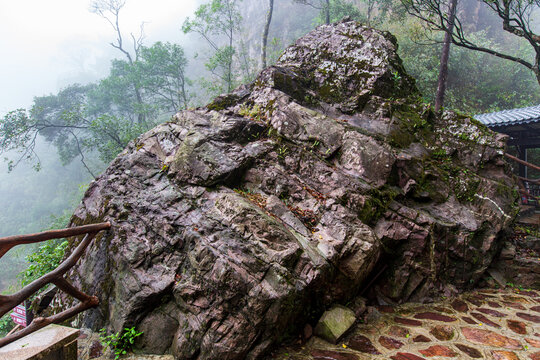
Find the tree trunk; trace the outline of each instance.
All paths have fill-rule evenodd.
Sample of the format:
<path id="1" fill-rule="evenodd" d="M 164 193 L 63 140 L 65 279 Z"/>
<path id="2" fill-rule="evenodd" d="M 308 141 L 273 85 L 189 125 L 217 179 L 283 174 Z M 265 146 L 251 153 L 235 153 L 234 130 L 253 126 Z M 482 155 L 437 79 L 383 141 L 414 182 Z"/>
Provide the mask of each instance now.
<path id="1" fill-rule="evenodd" d="M 330 24 L 330 0 L 326 0 L 325 10 L 326 18 L 326 23 L 327 25 Z"/>
<path id="2" fill-rule="evenodd" d="M 266 21 L 262 39 L 262 69 L 266 68 L 267 64 L 267 43 L 270 25 L 271 23 L 273 12 L 274 0 L 268 0 L 269 5 L 269 9 L 266 16 Z"/>
<path id="3" fill-rule="evenodd" d="M 232 90 L 232 68 L 233 56 L 232 52 L 233 40 L 233 30 L 231 27 L 229 30 L 229 48 L 230 54 L 228 59 L 228 64 L 227 85 L 227 93 L 230 93 Z"/>
<path id="4" fill-rule="evenodd" d="M 444 41 L 440 61 L 440 69 L 438 79 L 437 90 L 435 102 L 435 111 L 439 112 L 443 106 L 445 93 L 446 89 L 446 85 L 448 73 L 448 64 L 450 51 L 450 47 L 452 39 L 456 9 L 457 5 L 457 0 L 451 0 L 448 13 L 448 20 L 447 29 L 445 33 Z"/>

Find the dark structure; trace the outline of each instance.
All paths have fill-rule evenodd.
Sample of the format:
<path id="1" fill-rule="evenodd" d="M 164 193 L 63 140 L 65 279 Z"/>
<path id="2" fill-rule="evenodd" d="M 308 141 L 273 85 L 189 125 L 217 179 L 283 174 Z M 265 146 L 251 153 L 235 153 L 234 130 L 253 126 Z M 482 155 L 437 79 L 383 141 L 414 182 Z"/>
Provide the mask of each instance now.
<path id="1" fill-rule="evenodd" d="M 540 148 L 540 105 L 535 106 L 508 110 L 498 112 L 476 115 L 475 118 L 494 131 L 506 134 L 510 136 L 508 143 L 511 146 L 516 146 L 518 156 L 522 161 L 527 161 L 527 149 L 534 148 Z M 519 176 L 523 178 L 527 178 L 527 168 L 524 164 L 519 164 Z"/>

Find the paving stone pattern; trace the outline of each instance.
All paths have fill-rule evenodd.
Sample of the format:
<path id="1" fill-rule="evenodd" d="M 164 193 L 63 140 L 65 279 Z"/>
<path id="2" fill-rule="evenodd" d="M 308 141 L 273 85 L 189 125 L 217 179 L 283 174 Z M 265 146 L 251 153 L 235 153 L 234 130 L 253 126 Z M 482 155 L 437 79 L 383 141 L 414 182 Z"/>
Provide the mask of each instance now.
<path id="1" fill-rule="evenodd" d="M 511 290 L 486 289 L 463 294 L 458 298 L 450 299 L 434 304 L 407 304 L 394 307 L 382 306 L 372 310 L 369 323 L 357 323 L 352 331 L 335 345 L 326 342 L 316 337 L 312 338 L 299 349 L 286 349 L 274 356 L 275 359 L 346 360 L 381 359 L 403 360 L 432 359 L 484 359 L 507 360 L 540 360 L 540 292 Z"/>

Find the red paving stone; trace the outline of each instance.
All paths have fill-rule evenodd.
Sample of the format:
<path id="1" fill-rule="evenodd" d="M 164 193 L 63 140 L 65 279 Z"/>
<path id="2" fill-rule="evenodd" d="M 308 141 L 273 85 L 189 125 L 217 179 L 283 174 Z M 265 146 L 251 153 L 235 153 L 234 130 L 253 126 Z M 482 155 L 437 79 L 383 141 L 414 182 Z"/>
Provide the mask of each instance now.
<path id="1" fill-rule="evenodd" d="M 317 349 L 312 351 L 311 354 L 312 355 L 314 360 L 358 360 L 359 358 L 358 356 L 354 354 L 334 351 L 325 350 L 321 350 Z"/>
<path id="2" fill-rule="evenodd" d="M 477 323 L 477 322 L 472 319 L 473 318 L 467 317 L 463 317 L 462 319 L 469 324 L 474 325 L 478 324 Z"/>
<path id="3" fill-rule="evenodd" d="M 490 315 L 496 317 L 500 317 L 500 318 L 504 317 L 508 316 L 507 315 L 498 311 L 492 309 L 478 308 L 475 310 L 478 311 L 484 314 Z"/>
<path id="4" fill-rule="evenodd" d="M 513 308 L 519 310 L 526 310 L 526 308 L 522 305 L 518 303 L 512 302 L 503 302 L 503 303 L 505 306 Z"/>
<path id="5" fill-rule="evenodd" d="M 380 305 L 376 307 L 381 313 L 394 313 L 395 311 L 393 306 L 389 305 Z"/>
<path id="6" fill-rule="evenodd" d="M 483 356 L 481 352 L 477 349 L 472 347 L 461 344 L 454 344 L 458 349 L 472 358 L 483 358 Z"/>
<path id="7" fill-rule="evenodd" d="M 500 347 L 510 349 L 516 349 L 514 350 L 522 349 L 520 342 L 516 340 L 499 334 L 489 330 L 480 329 L 464 327 L 462 328 L 462 332 L 466 339 L 474 343 L 496 347 Z"/>
<path id="8" fill-rule="evenodd" d="M 451 305 L 452 305 L 453 309 L 459 312 L 466 312 L 469 310 L 468 306 L 464 301 L 457 299 L 453 301 Z"/>
<path id="9" fill-rule="evenodd" d="M 430 357 L 436 356 L 449 357 L 455 357 L 458 355 L 456 352 L 449 348 L 445 346 L 441 345 L 435 345 L 426 349 L 420 350 L 418 351 L 421 353 L 425 356 Z"/>
<path id="10" fill-rule="evenodd" d="M 540 323 L 540 316 L 524 313 L 519 312 L 515 314 L 517 315 L 517 316 L 528 321 L 534 322 L 536 323 Z"/>
<path id="11" fill-rule="evenodd" d="M 394 321 L 397 323 L 404 325 L 415 326 L 422 326 L 423 324 L 422 322 L 417 320 L 404 318 L 398 317 L 394 317 Z"/>
<path id="12" fill-rule="evenodd" d="M 527 304 L 531 302 L 530 301 L 522 297 L 517 296 L 513 295 L 503 295 L 502 298 L 509 302 L 516 303 L 523 303 Z"/>
<path id="13" fill-rule="evenodd" d="M 381 354 L 373 344 L 370 339 L 362 335 L 356 335 L 347 344 L 351 349 L 356 350 L 360 352 L 375 355 Z"/>
<path id="14" fill-rule="evenodd" d="M 525 338 L 527 339 L 525 339 L 528 344 L 536 348 L 540 348 L 540 341 L 535 339 Z"/>
<path id="15" fill-rule="evenodd" d="M 427 337 L 423 335 L 419 335 L 414 338 L 413 337 L 413 342 L 417 342 L 415 343 L 422 342 L 432 342 L 430 341 L 432 340 Z"/>
<path id="16" fill-rule="evenodd" d="M 422 319 L 439 321 L 444 322 L 453 322 L 458 320 L 456 318 L 440 314 L 433 312 L 422 312 L 424 313 L 419 313 L 414 316 L 417 319 Z"/>
<path id="17" fill-rule="evenodd" d="M 496 328 L 500 328 L 501 326 L 498 324 L 492 321 L 488 318 L 482 314 L 476 313 L 471 313 L 472 318 L 473 317 L 482 323 L 483 323 Z"/>
<path id="18" fill-rule="evenodd" d="M 493 359 L 496 360 L 520 360 L 518 356 L 513 352 L 509 351 L 496 350 L 492 351 Z"/>
<path id="19" fill-rule="evenodd" d="M 392 326 L 387 333 L 388 335 L 392 335 L 400 337 L 405 338 L 409 337 L 410 333 L 409 330 L 403 327 L 399 326 Z"/>
<path id="20" fill-rule="evenodd" d="M 454 299 L 446 300 L 431 304 L 405 304 L 386 308 L 377 314 L 377 318 L 361 324 L 350 330 L 343 343 L 333 345 L 314 337 L 302 344 L 305 350 L 283 350 L 284 355 L 275 359 L 336 360 L 388 360 L 453 359 L 540 360 L 540 305 L 534 303 L 540 300 L 537 293 L 514 293 L 512 289 L 500 289 L 488 293 L 474 293 L 464 294 Z M 484 304 L 478 308 L 473 307 L 473 302 Z"/>
<path id="21" fill-rule="evenodd" d="M 499 308 L 503 307 L 498 303 L 493 301 L 488 301 L 488 305 L 491 307 L 495 308 Z"/>
<path id="22" fill-rule="evenodd" d="M 424 358 L 418 356 L 413 354 L 407 353 L 402 353 L 400 352 L 395 355 L 390 357 L 393 360 L 424 360 Z"/>
<path id="23" fill-rule="evenodd" d="M 507 320 L 507 324 L 510 329 L 514 332 L 518 334 L 525 335 L 527 334 L 526 327 L 526 326 L 523 322 L 515 320 Z"/>
<path id="24" fill-rule="evenodd" d="M 454 331 L 453 327 L 449 326 L 440 325 L 433 327 L 430 331 L 430 333 L 436 338 L 441 341 L 447 341 L 451 340 L 454 336 Z"/>
<path id="25" fill-rule="evenodd" d="M 379 337 L 379 343 L 384 347 L 387 349 L 400 349 L 405 344 L 399 340 L 384 336 Z"/>

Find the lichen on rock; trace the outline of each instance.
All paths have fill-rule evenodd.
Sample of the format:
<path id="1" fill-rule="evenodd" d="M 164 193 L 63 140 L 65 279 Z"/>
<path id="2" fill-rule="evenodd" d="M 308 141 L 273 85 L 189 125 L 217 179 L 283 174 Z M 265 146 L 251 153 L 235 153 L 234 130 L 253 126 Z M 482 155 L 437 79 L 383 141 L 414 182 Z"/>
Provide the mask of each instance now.
<path id="1" fill-rule="evenodd" d="M 182 112 L 133 141 L 90 186 L 72 221 L 78 224 L 100 219 L 112 222 L 112 229 L 90 248 L 69 277 L 78 287 L 101 298 L 100 306 L 78 317 L 78 324 L 96 329 L 105 326 L 115 332 L 128 325 L 145 330 L 138 345 L 144 353 L 170 352 L 178 359 L 256 359 L 279 342 L 298 333 L 307 321 L 313 323 L 333 303 L 345 303 L 371 282 L 368 294 L 385 302 L 424 301 L 444 289 L 464 289 L 484 272 L 501 244 L 500 238 L 515 213 L 514 185 L 503 160 L 504 139 L 465 117 L 447 111 L 440 117 L 421 101 L 413 79 L 406 74 L 396 51 L 395 37 L 350 21 L 319 27 L 288 48 L 276 65 L 262 71 L 254 83 L 215 100 L 207 107 Z"/>

